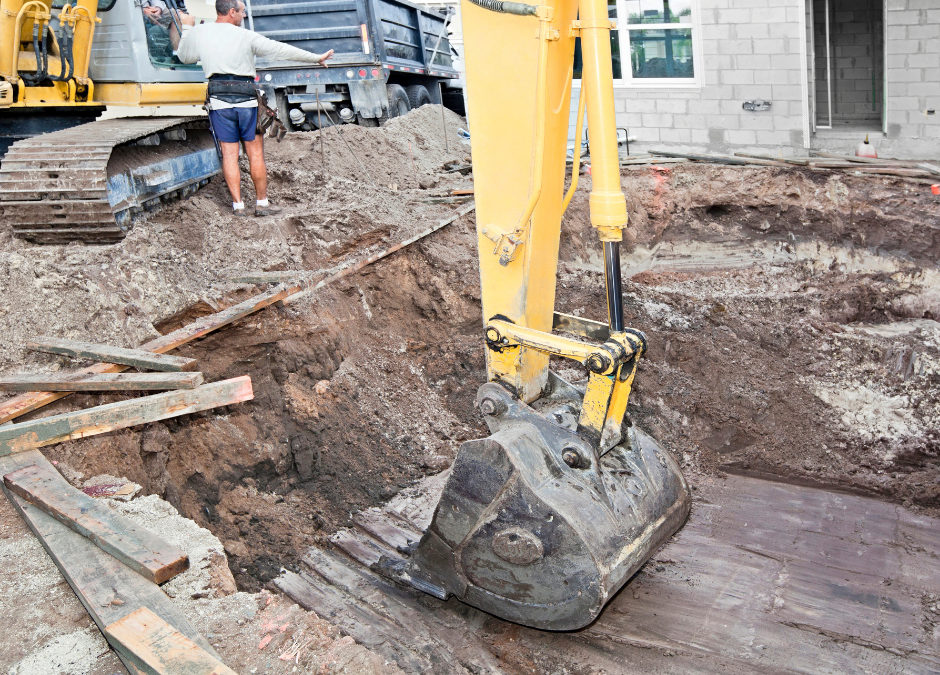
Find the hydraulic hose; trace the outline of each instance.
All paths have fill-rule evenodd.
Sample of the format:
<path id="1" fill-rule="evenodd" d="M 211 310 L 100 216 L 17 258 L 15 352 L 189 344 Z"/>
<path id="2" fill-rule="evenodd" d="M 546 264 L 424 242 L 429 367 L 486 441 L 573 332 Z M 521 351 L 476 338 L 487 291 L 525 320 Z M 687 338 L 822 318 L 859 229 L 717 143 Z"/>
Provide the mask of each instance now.
<path id="1" fill-rule="evenodd" d="M 537 6 L 528 4 L 501 0 L 468 0 L 473 4 L 485 9 L 496 12 L 525 16 L 537 16 Z"/>
<path id="2" fill-rule="evenodd" d="M 604 241 L 605 279 L 610 333 L 624 332 L 623 296 L 620 263 L 620 242 Z"/>

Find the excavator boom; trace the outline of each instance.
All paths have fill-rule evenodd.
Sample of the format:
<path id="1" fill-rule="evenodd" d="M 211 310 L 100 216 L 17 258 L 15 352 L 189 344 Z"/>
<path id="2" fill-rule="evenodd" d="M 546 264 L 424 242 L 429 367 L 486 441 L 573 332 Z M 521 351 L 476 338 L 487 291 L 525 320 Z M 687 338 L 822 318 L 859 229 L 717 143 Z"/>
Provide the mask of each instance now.
<path id="1" fill-rule="evenodd" d="M 606 603 L 687 519 L 691 501 L 687 484 L 673 458 L 625 417 L 631 387 L 648 342 L 643 332 L 623 326 L 619 247 L 628 218 L 620 180 L 614 115 L 609 22 L 606 1 L 553 0 L 540 6 L 494 0 L 463 0 L 463 16 L 488 380 L 479 390 L 476 402 L 492 434 L 462 444 L 428 528 L 405 550 L 383 553 L 347 532 L 337 535 L 337 544 L 378 571 L 443 599 L 452 595 L 473 606 L 512 621 L 540 629 L 574 630 L 593 622 Z M 564 185 L 575 38 L 581 37 L 583 68 L 577 128 L 586 107 L 592 159 L 591 221 L 603 243 L 608 316 L 605 324 L 553 312 L 561 220 L 575 185 L 565 196 Z M 565 381 L 548 369 L 552 355 L 583 363 L 588 376 L 583 388 Z M 568 336 L 551 332 L 557 324 Z"/>

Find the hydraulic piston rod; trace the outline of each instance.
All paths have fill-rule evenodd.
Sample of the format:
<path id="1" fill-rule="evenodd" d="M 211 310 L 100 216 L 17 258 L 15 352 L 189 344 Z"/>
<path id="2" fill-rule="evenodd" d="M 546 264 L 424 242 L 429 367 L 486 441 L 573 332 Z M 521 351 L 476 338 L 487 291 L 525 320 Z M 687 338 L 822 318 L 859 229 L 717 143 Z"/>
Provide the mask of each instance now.
<path id="1" fill-rule="evenodd" d="M 620 263 L 620 242 L 604 241 L 605 276 L 608 311 L 608 320 L 611 333 L 624 332 L 624 324 L 622 290 Z"/>

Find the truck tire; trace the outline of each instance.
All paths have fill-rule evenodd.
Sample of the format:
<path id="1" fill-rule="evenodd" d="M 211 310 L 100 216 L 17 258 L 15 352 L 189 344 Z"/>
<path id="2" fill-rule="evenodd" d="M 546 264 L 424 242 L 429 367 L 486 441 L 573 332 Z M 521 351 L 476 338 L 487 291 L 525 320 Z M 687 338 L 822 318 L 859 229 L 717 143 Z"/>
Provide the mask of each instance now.
<path id="1" fill-rule="evenodd" d="M 290 119 L 289 112 L 290 107 L 287 98 L 287 90 L 279 89 L 275 91 L 275 97 L 276 109 L 278 114 L 278 118 L 288 132 L 291 132 L 296 130 Z"/>
<path id="2" fill-rule="evenodd" d="M 430 94 L 426 87 L 422 85 L 412 85 L 405 88 L 411 108 L 414 109 L 432 103 Z"/>
<path id="3" fill-rule="evenodd" d="M 405 89 L 401 86 L 396 84 L 387 84 L 387 90 L 389 106 L 388 115 L 389 119 L 407 114 L 412 109 Z"/>

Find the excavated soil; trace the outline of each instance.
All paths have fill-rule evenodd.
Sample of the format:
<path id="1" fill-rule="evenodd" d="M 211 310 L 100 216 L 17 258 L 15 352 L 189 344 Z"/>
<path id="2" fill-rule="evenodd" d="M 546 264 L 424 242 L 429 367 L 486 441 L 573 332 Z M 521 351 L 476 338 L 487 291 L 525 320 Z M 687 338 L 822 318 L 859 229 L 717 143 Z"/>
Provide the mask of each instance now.
<path id="1" fill-rule="evenodd" d="M 900 179 L 781 169 L 680 165 L 624 170 L 633 248 L 624 257 L 626 319 L 650 337 L 651 350 L 639 369 L 629 415 L 676 455 L 694 486 L 699 476 L 736 472 L 863 493 L 934 513 L 940 506 L 940 327 L 939 204 L 926 185 Z M 417 480 L 448 466 L 462 441 L 485 434 L 472 398 L 485 377 L 473 214 L 287 308 L 274 306 L 181 348 L 178 354 L 198 359 L 207 381 L 249 374 L 256 394 L 250 402 L 47 448 L 48 457 L 74 473 L 123 475 L 164 498 L 223 542 L 239 590 L 258 590 L 362 508 L 378 505 Z M 272 197 L 287 207 L 282 217 L 237 222 L 227 212 L 227 194 L 219 183 L 137 225 L 126 241 L 112 247 L 33 247 L 7 238 L 0 242 L 1 327 L 7 337 L 0 351 L 3 373 L 72 367 L 67 360 L 23 352 L 25 339 L 43 333 L 130 346 L 248 297 L 260 289 L 225 281 L 226 276 L 258 270 L 317 269 L 361 259 L 444 218 L 459 207 L 433 198 L 472 186 L 471 178 L 446 169 L 469 159 L 455 132 L 463 121 L 449 115 L 446 150 L 439 107 L 428 106 L 382 128 L 329 128 L 321 155 L 319 132 L 293 134 L 268 150 Z M 588 220 L 589 176 L 584 175 L 563 226 L 556 309 L 602 321 L 606 316 L 599 246 Z M 48 408 L 43 415 L 117 400 L 114 396 L 76 395 Z M 577 380 L 578 368 L 558 362 L 560 372 Z"/>

